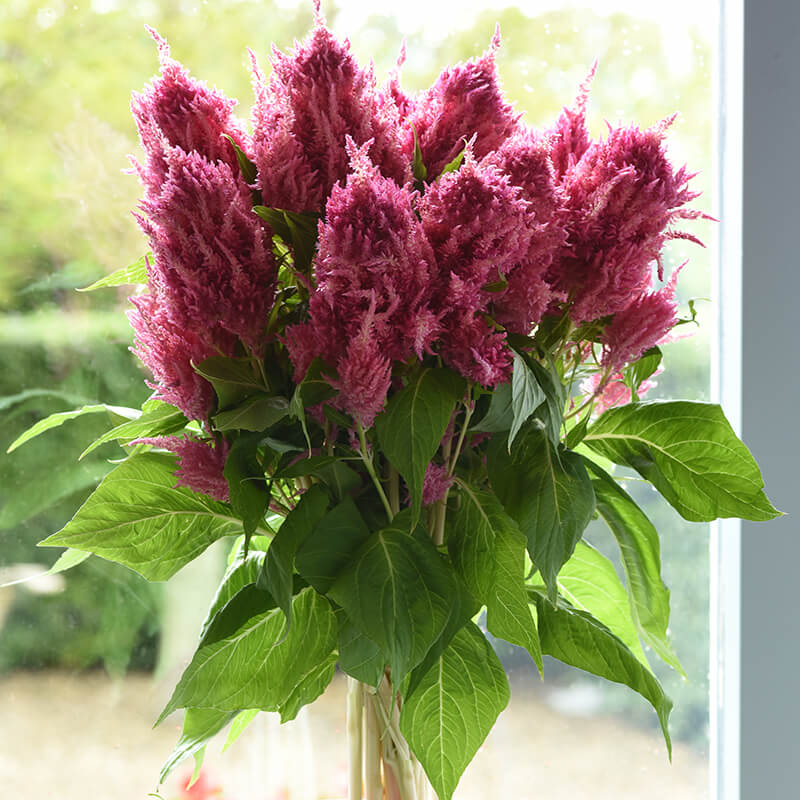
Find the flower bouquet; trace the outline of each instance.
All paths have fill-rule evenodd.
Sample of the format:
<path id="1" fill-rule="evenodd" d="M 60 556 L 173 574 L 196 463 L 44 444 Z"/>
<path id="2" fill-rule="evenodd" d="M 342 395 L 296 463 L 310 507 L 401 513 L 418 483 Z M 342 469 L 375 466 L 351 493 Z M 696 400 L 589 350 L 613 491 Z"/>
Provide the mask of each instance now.
<path id="1" fill-rule="evenodd" d="M 660 346 L 681 323 L 674 292 L 680 268 L 665 280 L 660 255 L 667 239 L 694 237 L 675 226 L 698 217 L 688 171 L 672 167 L 663 144 L 671 118 L 653 128 L 609 127 L 606 139 L 591 139 L 584 121 L 590 77 L 550 130 L 531 130 L 502 95 L 494 62 L 499 33 L 483 56 L 445 70 L 429 90 L 410 96 L 400 86 L 402 59 L 383 86 L 325 26 L 317 7 L 317 24 L 288 55 L 274 49 L 269 80 L 251 53 L 255 95 L 251 132 L 233 115 L 234 102 L 189 76 L 156 33 L 162 72 L 132 103 L 145 157 L 133 163 L 145 193 L 136 215 L 152 252 L 89 288 L 146 283 L 129 310 L 138 358 L 151 370 L 153 395 L 139 410 L 95 405 L 40 421 L 11 447 L 78 414 L 109 411 L 114 426 L 87 449 L 118 440 L 128 452 L 48 546 L 68 547 L 59 568 L 94 554 L 124 564 L 152 581 L 164 581 L 221 537 L 235 537 L 225 573 L 201 631 L 197 649 L 160 718 L 184 708 L 183 734 L 161 777 L 231 723 L 235 736 L 260 709 L 290 719 L 322 693 L 338 668 L 348 675 L 349 798 L 447 799 L 509 699 L 509 684 L 486 632 L 526 649 L 541 672 L 543 654 L 634 689 L 656 709 L 668 748 L 670 702 L 651 669 L 644 648 L 680 671 L 668 637 L 669 594 L 660 576 L 659 534 L 614 475 L 615 466 L 639 473 L 687 520 L 774 518 L 758 467 L 715 404 L 642 400 L 662 362 Z M 625 578 L 582 535 L 593 516 L 602 517 L 617 541 Z"/>

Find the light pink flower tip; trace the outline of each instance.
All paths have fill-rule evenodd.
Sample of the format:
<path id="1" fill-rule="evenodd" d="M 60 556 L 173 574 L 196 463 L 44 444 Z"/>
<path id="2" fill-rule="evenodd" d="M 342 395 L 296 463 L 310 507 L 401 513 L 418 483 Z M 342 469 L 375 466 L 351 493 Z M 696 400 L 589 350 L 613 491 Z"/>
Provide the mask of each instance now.
<path id="1" fill-rule="evenodd" d="M 422 506 L 428 506 L 442 499 L 454 482 L 454 478 L 448 475 L 448 471 L 445 465 L 432 462 L 427 465 L 423 483 L 422 502 Z"/>
<path id="2" fill-rule="evenodd" d="M 556 179 L 560 181 L 564 176 L 580 159 L 589 147 L 590 141 L 589 133 L 586 124 L 586 108 L 591 86 L 597 67 L 596 60 L 587 76 L 581 84 L 576 98 L 572 107 L 564 107 L 554 127 L 550 132 L 551 150 L 551 157 Z"/>
<path id="3" fill-rule="evenodd" d="M 602 373 L 595 373 L 581 383 L 581 390 L 584 395 L 595 397 L 594 414 L 601 414 L 611 408 L 629 404 L 632 399 L 632 392 L 626 384 L 622 372 L 610 375 L 605 384 L 601 386 Z M 655 381 L 648 379 L 639 384 L 638 396 L 641 400 L 649 391 L 658 385 Z M 658 375 L 664 369 L 660 367 L 653 375 Z"/>
<path id="4" fill-rule="evenodd" d="M 325 26 L 325 18 L 321 10 L 321 0 L 313 0 L 314 12 L 314 16 L 316 24 L 320 26 Z"/>
<path id="5" fill-rule="evenodd" d="M 223 472 L 230 446 L 223 437 L 215 443 L 190 437 L 166 436 L 140 438 L 130 444 L 145 443 L 175 453 L 179 457 L 178 467 L 174 473 L 178 480 L 176 486 L 185 486 L 193 491 L 203 493 L 216 500 L 223 502 L 229 502 L 229 487 Z"/>

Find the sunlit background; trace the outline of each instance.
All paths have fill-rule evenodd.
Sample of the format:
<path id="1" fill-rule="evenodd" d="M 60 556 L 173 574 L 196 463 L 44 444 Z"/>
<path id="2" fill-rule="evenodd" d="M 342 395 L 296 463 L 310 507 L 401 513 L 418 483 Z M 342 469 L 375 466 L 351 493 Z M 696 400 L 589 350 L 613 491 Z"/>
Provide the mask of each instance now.
<path id="1" fill-rule="evenodd" d="M 80 294 L 75 289 L 140 257 L 147 247 L 130 214 L 140 194 L 136 178 L 124 173 L 138 146 L 128 102 L 157 71 L 156 49 L 144 23 L 157 28 L 192 74 L 240 99 L 240 115 L 246 119 L 252 94 L 245 46 L 253 47 L 265 65 L 271 43 L 285 50 L 312 26 L 312 4 L 282 0 L 2 0 L 0 13 L 0 450 L 42 415 L 96 401 L 136 407 L 148 394 L 143 372 L 130 354 L 124 290 Z M 32 800 L 141 799 L 156 789 L 158 769 L 178 737 L 179 718 L 150 729 L 188 654 L 226 554 L 220 546 L 165 586 L 148 584 L 136 574 L 94 557 L 68 573 L 0 589 L 0 784 L 3 796 Z M 711 208 L 712 52 L 718 6 L 710 0 L 593 2 L 593 11 L 565 2 L 500 3 L 404 0 L 400 3 L 328 2 L 322 7 L 334 32 L 349 37 L 359 60 L 372 60 L 382 82 L 406 40 L 408 55 L 401 80 L 408 90 L 428 86 L 442 67 L 485 51 L 499 21 L 503 38 L 497 60 L 506 91 L 531 125 L 549 126 L 597 59 L 599 65 L 589 104 L 590 129 L 602 137 L 607 121 L 651 125 L 679 110 L 668 140 L 673 160 L 697 170 L 701 209 Z M 639 497 L 663 535 L 664 574 L 673 599 L 672 636 L 689 681 L 653 664 L 676 705 L 673 715 L 674 759 L 670 766 L 653 712 L 639 696 L 549 661 L 541 683 L 526 655 L 497 644 L 512 680 L 512 702 L 462 781 L 456 798 L 697 799 L 708 796 L 708 530 L 686 522 L 654 496 Z M 201 789 L 190 795 L 182 791 L 189 765 L 159 790 L 165 799 L 214 797 L 229 800 L 312 800 L 345 796 L 344 694 L 335 682 L 329 694 L 287 727 L 264 713 L 221 759 L 222 742 L 210 746 Z M 43 572 L 59 555 L 34 544 L 61 526 L 122 453 L 112 444 L 77 464 L 77 455 L 103 428 L 103 421 L 87 417 L 55 430 L 0 460 L 0 584 Z M 701 327 L 682 326 L 692 336 L 665 346 L 666 368 L 654 393 L 666 397 L 709 398 L 710 255 L 678 240 L 667 254 L 667 270 L 690 258 L 678 286 L 683 309 L 694 297 Z M 698 223 L 692 231 L 710 243 L 710 226 Z M 602 530 L 590 531 L 594 544 L 606 547 Z"/>

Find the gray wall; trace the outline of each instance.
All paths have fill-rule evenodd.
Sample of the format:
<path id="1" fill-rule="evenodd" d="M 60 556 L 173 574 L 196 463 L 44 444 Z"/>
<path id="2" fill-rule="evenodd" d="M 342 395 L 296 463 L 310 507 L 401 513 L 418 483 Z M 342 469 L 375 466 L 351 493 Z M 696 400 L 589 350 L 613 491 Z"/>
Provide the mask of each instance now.
<path id="1" fill-rule="evenodd" d="M 788 516 L 767 524 L 743 523 L 741 538 L 741 800 L 800 798 L 800 513 L 800 435 L 800 375 L 798 353 L 800 345 L 800 155 L 800 2 L 793 0 L 744 0 L 743 198 L 742 213 L 742 435 L 762 467 L 769 496 Z"/>

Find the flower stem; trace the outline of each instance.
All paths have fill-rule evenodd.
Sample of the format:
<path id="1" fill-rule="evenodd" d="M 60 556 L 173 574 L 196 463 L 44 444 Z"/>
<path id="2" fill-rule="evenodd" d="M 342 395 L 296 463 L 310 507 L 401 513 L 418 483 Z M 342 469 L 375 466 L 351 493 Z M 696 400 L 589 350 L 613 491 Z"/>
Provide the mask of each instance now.
<path id="1" fill-rule="evenodd" d="M 390 522 L 394 516 L 392 508 L 387 498 L 382 485 L 375 470 L 372 459 L 368 454 L 366 435 L 360 420 L 356 421 L 360 444 L 360 455 L 371 478 L 387 513 Z"/>
<path id="2" fill-rule="evenodd" d="M 375 704 L 376 700 L 373 692 L 366 691 L 364 709 L 364 751 L 366 800 L 382 800 L 383 794 L 383 783 L 381 775 L 381 736 Z"/>
<path id="3" fill-rule="evenodd" d="M 347 717 L 348 761 L 349 770 L 348 795 L 349 800 L 362 800 L 362 763 L 363 741 L 363 709 L 364 699 L 363 684 L 352 677 L 348 677 L 347 708 Z"/>

